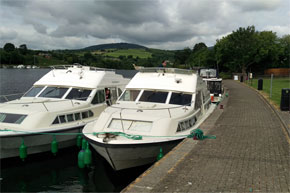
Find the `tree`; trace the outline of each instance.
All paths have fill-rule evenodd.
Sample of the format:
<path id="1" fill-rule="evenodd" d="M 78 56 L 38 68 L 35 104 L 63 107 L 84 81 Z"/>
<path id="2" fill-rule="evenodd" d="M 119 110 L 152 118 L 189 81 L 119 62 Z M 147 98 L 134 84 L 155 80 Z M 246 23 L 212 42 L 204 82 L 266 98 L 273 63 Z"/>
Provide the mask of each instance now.
<path id="1" fill-rule="evenodd" d="M 175 63 L 176 64 L 180 65 L 181 64 L 186 64 L 186 62 L 188 58 L 192 52 L 190 48 L 184 48 L 183 50 L 179 50 L 176 52 L 174 57 Z"/>
<path id="2" fill-rule="evenodd" d="M 207 47 L 205 43 L 201 42 L 197 44 L 196 43 L 193 49 L 193 53 L 198 52 L 196 51 L 202 50 L 206 48 L 207 50 Z"/>
<path id="3" fill-rule="evenodd" d="M 290 61 L 290 34 L 286 35 L 279 39 L 279 42 L 281 46 L 282 50 L 280 57 L 279 56 L 281 66 L 279 67 L 288 67 L 289 69 Z"/>
<path id="4" fill-rule="evenodd" d="M 26 44 L 23 44 L 19 46 L 19 50 L 21 54 L 26 55 L 28 50 Z"/>
<path id="5" fill-rule="evenodd" d="M 215 46 L 217 62 L 222 63 L 230 69 L 233 70 L 240 70 L 244 74 L 246 74 L 246 71 L 249 66 L 256 62 L 260 59 L 256 57 L 258 52 L 258 34 L 255 30 L 255 26 L 250 26 L 246 28 L 240 28 L 236 31 L 220 40 L 218 40 Z"/>
<path id="6" fill-rule="evenodd" d="M 6 43 L 3 48 L 5 48 L 3 49 L 7 52 L 11 52 L 15 50 L 15 48 L 14 44 L 10 43 Z"/>

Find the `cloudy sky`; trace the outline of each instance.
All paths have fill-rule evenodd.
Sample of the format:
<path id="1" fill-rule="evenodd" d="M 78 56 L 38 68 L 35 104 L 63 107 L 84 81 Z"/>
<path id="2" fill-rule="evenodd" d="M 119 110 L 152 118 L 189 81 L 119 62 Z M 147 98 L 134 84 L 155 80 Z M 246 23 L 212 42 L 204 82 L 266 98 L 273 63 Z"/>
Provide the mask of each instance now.
<path id="1" fill-rule="evenodd" d="M 186 47 L 192 48 L 196 43 L 203 42 L 208 46 L 213 46 L 218 39 L 236 30 L 240 27 L 245 27 L 254 25 L 258 31 L 270 30 L 277 33 L 278 37 L 286 34 L 290 34 L 290 0 L 0 0 L 0 47 L 3 47 L 7 42 L 11 42 L 17 47 L 22 44 L 26 44 L 28 48 L 33 49 L 51 50 L 52 49 L 76 49 L 98 44 L 126 42 L 140 44 L 151 48 L 168 49 L 182 49 Z"/>

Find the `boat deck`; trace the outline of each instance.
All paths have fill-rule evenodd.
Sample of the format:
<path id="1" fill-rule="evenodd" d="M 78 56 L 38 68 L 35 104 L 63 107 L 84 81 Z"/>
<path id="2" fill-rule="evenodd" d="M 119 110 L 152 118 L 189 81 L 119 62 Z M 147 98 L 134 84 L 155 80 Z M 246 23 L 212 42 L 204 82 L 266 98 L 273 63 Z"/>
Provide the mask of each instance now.
<path id="1" fill-rule="evenodd" d="M 283 125 L 281 121 L 269 104 L 254 90 L 236 81 L 231 80 L 224 81 L 224 82 L 230 96 L 221 102 L 215 112 L 205 121 L 201 127 L 206 135 L 216 135 L 217 139 L 209 139 L 202 141 L 195 141 L 191 139 L 186 139 L 176 147 L 162 159 L 156 163 L 126 188 L 121 192 L 258 192 L 290 192 L 290 164 L 289 148 L 290 140 L 287 131 L 287 125 Z M 219 107 L 223 104 L 223 110 Z"/>

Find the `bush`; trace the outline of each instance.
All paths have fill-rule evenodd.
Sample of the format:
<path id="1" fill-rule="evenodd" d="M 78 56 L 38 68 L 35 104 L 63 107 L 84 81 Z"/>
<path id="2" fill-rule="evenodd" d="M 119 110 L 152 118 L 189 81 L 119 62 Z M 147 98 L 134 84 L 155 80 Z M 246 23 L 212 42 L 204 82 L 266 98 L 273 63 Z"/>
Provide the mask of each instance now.
<path id="1" fill-rule="evenodd" d="M 232 79 L 232 74 L 231 73 L 221 72 L 220 74 L 219 72 L 219 77 L 223 79 Z"/>

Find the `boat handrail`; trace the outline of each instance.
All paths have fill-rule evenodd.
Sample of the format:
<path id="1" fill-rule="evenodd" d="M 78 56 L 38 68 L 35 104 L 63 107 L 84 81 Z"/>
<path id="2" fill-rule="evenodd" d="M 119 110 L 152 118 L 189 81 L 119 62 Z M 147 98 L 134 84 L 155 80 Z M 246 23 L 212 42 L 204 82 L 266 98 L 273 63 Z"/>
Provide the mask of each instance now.
<path id="1" fill-rule="evenodd" d="M 139 69 L 139 72 L 146 73 L 150 73 L 154 72 L 161 73 L 168 73 L 185 74 L 190 74 L 197 73 L 197 70 L 181 69 L 176 68 L 172 68 L 156 67 L 147 67 Z"/>
<path id="2" fill-rule="evenodd" d="M 186 104 L 182 105 L 169 107 L 161 108 L 137 108 L 119 107 L 115 105 L 110 106 L 110 107 L 120 109 L 122 113 L 122 110 L 134 110 L 144 112 L 142 111 L 151 110 L 167 110 L 170 118 L 172 117 L 171 114 L 170 110 L 172 109 L 183 108 L 185 111 L 189 109 L 187 108 L 190 107 L 192 103 L 193 102 Z"/>
<path id="3" fill-rule="evenodd" d="M 12 100 L 16 100 L 14 99 L 9 100 L 8 97 L 15 96 L 21 96 L 26 93 L 16 93 L 14 94 L 0 95 L 0 102 L 2 97 L 3 98 L 7 101 L 4 102 L 8 102 Z M 19 97 L 15 98 L 18 99 L 18 98 Z"/>
<path id="4" fill-rule="evenodd" d="M 84 66 L 80 64 L 75 63 L 77 64 L 67 65 L 68 64 L 60 65 L 54 65 L 49 67 L 52 69 L 61 69 L 76 68 L 74 67 L 79 68 L 86 68 L 92 71 L 115 71 L 115 69 L 100 68 L 98 67 L 88 66 Z"/>
<path id="5" fill-rule="evenodd" d="M 83 98 L 69 99 L 63 99 L 51 101 L 40 101 L 32 102 L 34 101 L 30 102 L 21 102 L 9 103 L 9 105 L 12 104 L 27 106 L 31 104 L 42 104 L 47 111 L 48 113 L 49 111 L 49 110 L 45 104 L 48 103 L 66 102 L 70 102 L 72 105 L 73 107 L 76 104 L 80 104 L 80 103 L 76 101 L 72 101 L 74 100 L 83 99 L 88 97 L 81 97 Z"/>

